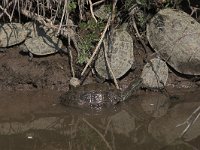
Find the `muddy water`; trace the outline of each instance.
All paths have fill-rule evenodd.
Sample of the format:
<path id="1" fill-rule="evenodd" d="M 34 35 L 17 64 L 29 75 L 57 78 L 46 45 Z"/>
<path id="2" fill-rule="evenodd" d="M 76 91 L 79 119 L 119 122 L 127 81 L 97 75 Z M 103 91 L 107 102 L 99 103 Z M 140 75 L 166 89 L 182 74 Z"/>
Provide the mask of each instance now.
<path id="1" fill-rule="evenodd" d="M 166 95 L 154 92 L 145 92 L 141 91 L 137 93 L 125 103 L 121 103 L 115 107 L 102 109 L 97 111 L 85 109 L 71 108 L 62 106 L 59 104 L 58 97 L 61 93 L 53 91 L 20 91 L 16 92 L 4 91 L 0 91 L 0 150 L 47 150 L 101 150 L 105 149 L 122 150 L 134 150 L 195 150 L 200 149 L 200 119 L 197 117 L 200 112 L 197 108 L 200 106 L 200 89 L 179 89 L 177 90 L 169 90 L 168 92 L 173 96 L 171 99 Z M 193 122 L 187 131 L 188 132 L 183 132 L 187 125 L 183 123 L 188 119 L 188 123 Z M 189 120 L 188 118 L 196 108 L 197 110 Z"/>

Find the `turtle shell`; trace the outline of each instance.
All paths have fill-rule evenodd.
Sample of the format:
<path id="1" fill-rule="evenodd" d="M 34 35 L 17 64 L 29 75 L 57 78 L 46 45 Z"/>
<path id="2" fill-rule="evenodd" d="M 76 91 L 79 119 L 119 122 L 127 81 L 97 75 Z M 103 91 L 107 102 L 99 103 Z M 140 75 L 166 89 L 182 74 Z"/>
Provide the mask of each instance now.
<path id="1" fill-rule="evenodd" d="M 163 88 L 166 84 L 168 77 L 168 68 L 166 63 L 160 59 L 159 58 L 155 58 L 153 59 L 152 59 L 146 64 L 145 65 L 142 72 L 141 77 L 143 80 L 143 86 L 147 87 L 148 88 Z"/>
<path id="2" fill-rule="evenodd" d="M 53 37 L 45 36 L 40 36 L 36 37 L 30 38 L 25 41 L 25 44 L 29 52 L 30 52 L 35 55 L 46 55 L 55 53 L 59 50 L 61 49 L 62 43 L 57 37 L 51 36 Z"/>
<path id="3" fill-rule="evenodd" d="M 31 38 L 45 35 L 46 34 L 44 30 L 41 26 L 40 24 L 33 22 L 29 22 L 25 23 L 23 27 L 29 32 L 29 33 L 28 37 L 32 37 Z"/>
<path id="4" fill-rule="evenodd" d="M 104 40 L 104 45 L 100 50 L 98 57 L 95 63 L 95 68 L 98 74 L 102 77 L 107 79 L 112 78 L 108 69 L 104 54 L 104 50 L 105 48 L 108 56 L 108 61 L 113 72 L 116 78 L 119 78 L 123 76 L 131 67 L 134 61 L 133 48 L 133 42 L 132 38 L 128 32 L 124 29 L 116 29 L 115 31 L 114 29 L 112 40 L 112 48 L 109 48 L 109 44 L 107 40 Z"/>
<path id="5" fill-rule="evenodd" d="M 28 31 L 23 28 L 22 24 L 18 23 L 6 23 L 4 24 L 0 24 L 0 47 L 7 47 L 15 45 L 20 43 L 24 41 L 26 38 L 28 34 Z"/>
<path id="6" fill-rule="evenodd" d="M 67 106 L 71 106 L 76 107 L 76 106 L 81 107 L 100 108 L 104 106 L 109 106 L 113 105 L 117 103 L 121 100 L 121 91 L 116 89 L 117 88 L 112 88 L 104 84 L 88 84 L 86 85 L 80 86 L 72 89 L 62 95 L 61 95 L 60 99 L 61 103 Z"/>
<path id="7" fill-rule="evenodd" d="M 152 47 L 160 56 L 163 59 L 173 68 L 180 73 L 192 75 L 200 75 L 200 24 L 194 19 L 189 15 L 184 12 L 179 10 L 171 9 L 167 8 L 159 11 L 156 15 L 152 18 L 147 26 L 147 37 L 149 42 Z"/>

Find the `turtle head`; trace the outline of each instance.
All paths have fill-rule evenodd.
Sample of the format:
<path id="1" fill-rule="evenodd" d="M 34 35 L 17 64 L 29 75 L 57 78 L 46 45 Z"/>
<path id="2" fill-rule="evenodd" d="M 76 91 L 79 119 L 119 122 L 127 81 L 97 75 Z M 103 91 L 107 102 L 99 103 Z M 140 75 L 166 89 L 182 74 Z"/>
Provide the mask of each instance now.
<path id="1" fill-rule="evenodd" d="M 19 47 L 23 53 L 28 53 L 29 51 L 25 44 L 21 44 L 20 46 L 19 44 Z"/>
<path id="2" fill-rule="evenodd" d="M 121 97 L 121 101 L 123 101 L 129 98 L 135 90 L 139 89 L 142 85 L 143 80 L 141 79 L 143 78 L 139 78 L 137 79 L 136 79 L 130 83 L 128 87 L 126 88 L 124 92 L 122 92 Z"/>

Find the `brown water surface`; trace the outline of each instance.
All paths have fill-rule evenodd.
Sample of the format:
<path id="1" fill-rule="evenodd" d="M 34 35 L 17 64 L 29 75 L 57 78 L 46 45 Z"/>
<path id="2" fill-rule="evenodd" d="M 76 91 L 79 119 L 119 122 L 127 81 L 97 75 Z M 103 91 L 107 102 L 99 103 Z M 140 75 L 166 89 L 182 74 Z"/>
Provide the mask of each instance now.
<path id="1" fill-rule="evenodd" d="M 176 150 L 193 150 L 200 149 L 199 139 L 200 141 L 200 119 L 198 117 L 200 113 L 199 109 L 188 122 L 194 121 L 195 118 L 197 118 L 187 132 L 181 135 L 186 127 L 186 124 L 181 125 L 192 113 L 196 109 L 200 106 L 200 89 L 175 89 L 167 91 L 171 94 L 175 96 L 171 99 L 166 95 L 155 92 L 147 92 L 141 91 L 133 95 L 133 97 L 126 102 L 113 107 L 95 111 L 87 108 L 83 109 L 73 108 L 62 106 L 59 103 L 58 98 L 61 93 L 54 91 L 45 90 L 39 91 L 16 91 L 18 92 L 4 91 L 0 91 L 0 150 L 74 150 L 101 150 L 105 149 L 122 150 L 165 150 L 169 149 Z"/>

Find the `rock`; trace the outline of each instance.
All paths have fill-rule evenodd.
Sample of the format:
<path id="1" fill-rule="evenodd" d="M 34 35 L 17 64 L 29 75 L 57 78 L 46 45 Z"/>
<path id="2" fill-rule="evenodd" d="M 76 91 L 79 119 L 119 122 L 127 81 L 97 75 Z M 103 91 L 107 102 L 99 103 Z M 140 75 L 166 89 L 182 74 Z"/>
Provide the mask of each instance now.
<path id="1" fill-rule="evenodd" d="M 152 88 L 163 88 L 166 84 L 168 77 L 168 68 L 165 62 L 158 58 L 153 58 L 155 59 L 150 60 L 150 62 L 145 65 L 142 72 L 141 78 L 143 79 L 143 83 L 145 87 Z"/>
<path id="2" fill-rule="evenodd" d="M 150 21 L 150 22 L 147 26 L 147 37 L 150 44 L 155 51 L 157 53 L 173 68 L 180 73 L 191 75 L 200 75 L 200 35 L 199 37 L 200 30 L 200 26 L 198 22 L 190 16 L 181 10 L 177 10 L 168 8 L 159 11 Z"/>
<path id="3" fill-rule="evenodd" d="M 81 81 L 77 78 L 76 77 L 72 77 L 70 80 L 70 86 L 72 87 L 76 87 L 80 86 Z"/>

